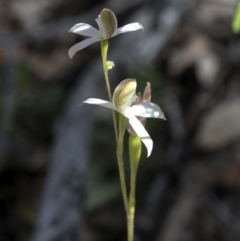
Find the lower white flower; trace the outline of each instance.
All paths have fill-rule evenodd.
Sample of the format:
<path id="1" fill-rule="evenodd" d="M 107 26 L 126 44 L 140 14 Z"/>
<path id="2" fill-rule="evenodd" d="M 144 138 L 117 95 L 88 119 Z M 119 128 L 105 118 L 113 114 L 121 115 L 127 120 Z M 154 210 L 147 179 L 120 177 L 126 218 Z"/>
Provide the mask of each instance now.
<path id="1" fill-rule="evenodd" d="M 137 117 L 156 118 L 165 119 L 164 113 L 161 110 L 159 106 L 151 102 L 142 102 L 135 105 L 131 106 L 136 99 L 137 98 L 136 91 L 137 84 L 135 79 L 126 79 L 121 82 L 116 88 L 113 94 L 112 102 L 107 101 L 99 99 L 93 98 L 88 99 L 82 102 L 83 103 L 98 105 L 114 110 L 118 112 L 128 118 L 129 122 L 136 134 L 143 142 L 147 149 L 148 157 L 151 154 L 153 146 L 153 142 L 148 133 L 143 125 L 138 119 Z"/>

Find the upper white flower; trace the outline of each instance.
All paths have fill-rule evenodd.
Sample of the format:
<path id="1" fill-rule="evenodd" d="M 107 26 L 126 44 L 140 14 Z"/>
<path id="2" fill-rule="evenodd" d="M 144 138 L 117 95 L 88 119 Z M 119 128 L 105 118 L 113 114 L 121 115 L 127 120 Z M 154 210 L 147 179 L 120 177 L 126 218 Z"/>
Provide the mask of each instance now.
<path id="1" fill-rule="evenodd" d="M 165 119 L 164 113 L 161 110 L 159 106 L 153 103 L 149 102 L 142 102 L 135 105 L 132 105 L 137 98 L 136 91 L 137 84 L 135 79 L 126 79 L 121 82 L 116 88 L 113 94 L 112 102 L 94 98 L 86 99 L 83 103 L 99 105 L 105 107 L 112 109 L 120 113 L 129 119 L 129 123 L 135 132 L 137 136 L 139 136 L 147 149 L 148 156 L 151 154 L 153 146 L 153 142 L 145 128 L 142 124 L 137 117 L 156 118 Z"/>
<path id="2" fill-rule="evenodd" d="M 69 49 L 69 57 L 72 58 L 76 52 L 90 45 L 95 42 L 105 40 L 120 34 L 127 32 L 135 31 L 141 29 L 143 29 L 143 26 L 137 22 L 128 24 L 122 27 L 118 28 L 117 27 L 117 20 L 115 15 L 111 10 L 107 9 L 103 9 L 99 16 L 96 20 L 97 24 L 98 24 L 99 30 L 98 30 L 90 25 L 85 23 L 79 23 L 73 26 L 69 31 L 70 32 L 89 37 L 91 37 L 73 46 Z"/>

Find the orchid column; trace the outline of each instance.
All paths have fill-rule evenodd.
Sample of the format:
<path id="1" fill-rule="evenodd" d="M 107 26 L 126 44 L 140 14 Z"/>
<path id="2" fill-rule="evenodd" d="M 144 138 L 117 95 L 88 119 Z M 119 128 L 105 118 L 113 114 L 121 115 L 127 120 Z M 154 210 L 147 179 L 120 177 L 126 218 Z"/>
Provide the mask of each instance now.
<path id="1" fill-rule="evenodd" d="M 143 124 L 146 118 L 160 118 L 165 119 L 164 115 L 160 108 L 155 104 L 150 102 L 150 98 L 141 100 L 140 95 L 136 96 L 136 90 L 137 84 L 135 79 L 127 79 L 122 81 L 116 88 L 112 96 L 108 74 L 108 71 L 113 68 L 114 63 L 110 61 L 107 61 L 108 43 L 108 39 L 122 33 L 143 29 L 142 25 L 138 23 L 134 23 L 128 24 L 120 28 L 117 28 L 117 20 L 114 13 L 108 9 L 103 9 L 96 21 L 98 25 L 99 30 L 85 23 L 80 23 L 73 26 L 69 31 L 78 34 L 89 37 L 85 40 L 73 46 L 69 50 L 69 55 L 71 59 L 76 52 L 86 47 L 95 42 L 101 41 L 101 50 L 103 69 L 106 85 L 109 101 L 93 98 L 87 99 L 81 103 L 93 104 L 106 107 L 112 110 L 117 149 L 116 149 L 119 170 L 120 180 L 127 220 L 128 237 L 128 241 L 134 241 L 134 230 L 133 226 L 134 221 L 135 201 L 135 190 L 137 169 L 141 153 L 141 142 L 145 145 L 147 149 L 148 156 L 150 156 L 153 147 L 153 143 Z M 129 143 L 130 165 L 131 172 L 130 183 L 130 192 L 127 196 L 127 192 L 123 162 L 123 140 L 127 126 L 130 133 Z M 150 90 L 150 85 L 148 83 L 144 93 L 151 91 Z M 118 124 L 116 115 L 118 115 Z"/>

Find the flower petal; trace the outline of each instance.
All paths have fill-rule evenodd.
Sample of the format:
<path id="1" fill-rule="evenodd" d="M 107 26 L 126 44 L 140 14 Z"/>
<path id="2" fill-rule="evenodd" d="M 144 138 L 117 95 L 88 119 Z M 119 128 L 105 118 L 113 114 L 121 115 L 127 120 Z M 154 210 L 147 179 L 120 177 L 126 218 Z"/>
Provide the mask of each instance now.
<path id="1" fill-rule="evenodd" d="M 113 34 L 117 28 L 117 20 L 115 15 L 111 10 L 107 9 L 103 9 L 98 18 L 94 20 L 98 23 L 100 35 L 102 39 L 109 39 Z"/>
<path id="2" fill-rule="evenodd" d="M 153 146 L 153 142 L 148 133 L 144 127 L 139 120 L 135 117 L 131 117 L 130 119 L 129 117 L 129 122 L 135 132 L 139 137 L 142 141 L 146 147 L 147 149 L 147 157 L 149 157 L 152 151 Z"/>
<path id="3" fill-rule="evenodd" d="M 149 102 L 145 102 L 132 106 L 127 110 L 126 117 L 136 116 L 150 118 L 158 118 L 166 120 L 164 113 L 162 111 L 159 106 L 153 103 Z"/>
<path id="4" fill-rule="evenodd" d="M 99 38 L 100 39 L 99 31 L 95 28 L 88 24 L 84 23 L 79 23 L 75 25 L 68 31 L 70 32 L 78 34 L 83 36 Z"/>
<path id="5" fill-rule="evenodd" d="M 77 44 L 76 44 L 69 49 L 68 53 L 70 58 L 72 58 L 76 52 L 77 52 L 90 45 L 95 42 L 100 41 L 94 38 L 89 38 L 87 39 L 86 39 Z"/>
<path id="6" fill-rule="evenodd" d="M 81 103 L 82 105 L 83 103 L 97 105 L 111 109 L 112 109 L 116 110 L 115 109 L 112 103 L 108 101 L 103 100 L 95 98 L 90 98 L 86 100 Z"/>
<path id="7" fill-rule="evenodd" d="M 113 37 L 120 34 L 127 32 L 135 31 L 141 29 L 143 29 L 143 26 L 140 24 L 136 22 L 135 23 L 131 23 L 117 29 L 116 30 L 112 36 Z"/>
<path id="8" fill-rule="evenodd" d="M 114 105 L 118 111 L 119 112 L 124 115 L 125 115 L 125 111 L 130 107 L 133 102 L 134 101 L 135 101 L 137 96 L 136 96 L 135 92 L 136 90 L 137 84 L 135 79 L 126 79 L 122 81 L 121 81 L 114 91 L 113 96 L 113 101 Z"/>
<path id="9" fill-rule="evenodd" d="M 143 102 L 150 102 L 151 100 L 151 85 L 148 81 L 144 91 L 143 96 Z"/>

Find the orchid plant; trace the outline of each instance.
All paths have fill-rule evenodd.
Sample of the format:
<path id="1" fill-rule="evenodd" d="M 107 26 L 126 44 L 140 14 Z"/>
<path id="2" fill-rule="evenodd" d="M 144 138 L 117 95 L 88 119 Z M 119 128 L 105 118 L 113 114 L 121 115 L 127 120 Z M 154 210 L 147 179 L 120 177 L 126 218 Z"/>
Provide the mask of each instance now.
<path id="1" fill-rule="evenodd" d="M 112 102 L 94 98 L 87 99 L 82 103 L 93 104 L 109 108 L 114 110 L 118 112 L 127 118 L 129 123 L 133 130 L 132 135 L 137 135 L 145 145 L 147 149 L 148 157 L 152 153 L 153 142 L 148 133 L 140 121 L 137 117 L 154 118 L 158 118 L 165 119 L 164 115 L 159 106 L 153 103 L 147 101 L 131 105 L 139 98 L 136 94 L 136 90 L 137 84 L 135 79 L 126 79 L 121 82 L 116 88 L 113 94 Z M 149 88 L 149 83 L 148 86 Z"/>
<path id="2" fill-rule="evenodd" d="M 148 83 L 142 96 L 141 93 L 136 94 L 137 83 L 135 79 L 126 79 L 120 82 L 112 94 L 109 81 L 108 72 L 115 65 L 111 62 L 107 61 L 108 39 L 119 34 L 143 29 L 142 25 L 136 22 L 117 28 L 117 20 L 115 15 L 110 9 L 103 9 L 96 21 L 98 25 L 99 30 L 85 23 L 79 23 L 73 26 L 69 31 L 70 32 L 90 37 L 73 46 L 69 50 L 69 55 L 71 59 L 76 52 L 86 47 L 95 42 L 101 41 L 101 49 L 103 68 L 109 101 L 93 98 L 89 98 L 81 103 L 97 105 L 111 109 L 113 118 L 117 149 L 117 156 L 121 187 L 123 196 L 124 205 L 126 213 L 128 236 L 128 241 L 134 241 L 134 226 L 135 200 L 136 178 L 138 166 L 141 154 L 141 147 L 143 142 L 147 150 L 148 158 L 151 154 L 153 146 L 153 142 L 145 128 L 146 118 L 157 118 L 166 120 L 164 115 L 159 106 L 151 102 L 151 85 Z M 130 175 L 130 191 L 128 196 L 127 191 L 123 161 L 123 141 L 126 128 L 129 133 L 129 151 Z M 117 124 L 117 112 L 119 121 Z"/>

